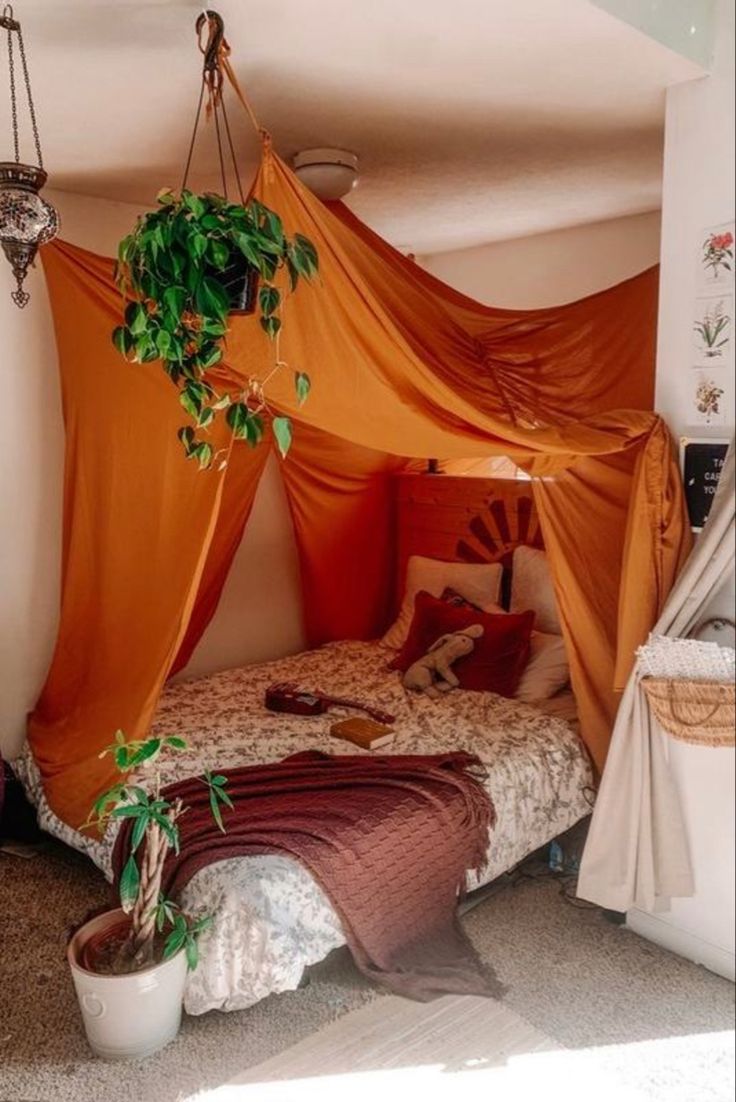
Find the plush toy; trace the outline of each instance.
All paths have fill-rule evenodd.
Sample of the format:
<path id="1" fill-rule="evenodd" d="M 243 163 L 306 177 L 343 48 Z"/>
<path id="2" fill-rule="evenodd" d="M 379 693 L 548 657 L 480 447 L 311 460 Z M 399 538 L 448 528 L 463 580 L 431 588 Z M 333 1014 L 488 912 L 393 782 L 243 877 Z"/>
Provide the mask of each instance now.
<path id="1" fill-rule="evenodd" d="M 473 624 L 461 631 L 441 636 L 430 648 L 427 654 L 412 664 L 403 675 L 403 685 L 408 689 L 425 692 L 429 697 L 437 697 L 441 694 L 459 686 L 459 680 L 450 667 L 455 660 L 472 652 L 475 640 L 483 635 L 485 629 L 479 624 Z"/>

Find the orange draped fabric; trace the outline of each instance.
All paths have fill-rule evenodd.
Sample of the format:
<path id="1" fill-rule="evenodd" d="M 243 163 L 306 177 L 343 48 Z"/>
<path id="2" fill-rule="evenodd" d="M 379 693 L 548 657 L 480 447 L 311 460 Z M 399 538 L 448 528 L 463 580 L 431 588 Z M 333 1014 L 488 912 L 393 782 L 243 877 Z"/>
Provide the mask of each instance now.
<path id="1" fill-rule="evenodd" d="M 584 737 L 598 766 L 603 766 L 620 686 L 690 547 L 681 484 L 670 438 L 661 419 L 652 413 L 657 285 L 656 269 L 579 302 L 553 309 L 518 311 L 485 308 L 448 288 L 392 249 L 339 204 L 326 206 L 304 189 L 266 143 L 254 193 L 282 216 L 287 231 L 311 236 L 320 254 L 320 279 L 287 300 L 280 354 L 290 366 L 269 382 L 269 402 L 296 422 L 293 448 L 282 468 L 300 555 L 309 641 L 377 635 L 387 623 L 395 582 L 391 477 L 413 460 L 508 457 L 531 473 L 568 647 Z M 125 365 L 109 341 L 122 307 L 112 281 L 112 262 L 58 242 L 43 251 L 56 328 L 67 430 L 62 610 L 58 643 L 46 684 L 29 724 L 29 737 L 52 809 L 73 826 L 85 820 L 92 798 L 112 780 L 109 759 L 97 756 L 119 727 L 135 738 L 146 733 L 166 676 L 186 662 L 216 606 L 254 497 L 268 449 L 232 445 L 227 470 L 200 473 L 184 459 L 175 431 L 184 420 L 173 388 L 158 365 Z M 274 350 L 252 318 L 234 318 L 219 375 L 233 387 L 270 372 Z M 292 371 L 308 371 L 313 391 L 301 409 L 294 403 Z"/>

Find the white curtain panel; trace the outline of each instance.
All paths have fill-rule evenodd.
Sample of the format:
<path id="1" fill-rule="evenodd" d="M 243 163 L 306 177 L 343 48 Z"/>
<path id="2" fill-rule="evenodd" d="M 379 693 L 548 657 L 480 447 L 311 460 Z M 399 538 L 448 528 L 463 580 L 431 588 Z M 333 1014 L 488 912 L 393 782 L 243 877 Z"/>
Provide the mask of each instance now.
<path id="1" fill-rule="evenodd" d="M 651 714 L 640 682 L 642 673 L 635 667 L 622 698 L 581 865 L 577 895 L 609 909 L 624 912 L 634 907 L 652 912 L 669 909 L 671 897 L 691 896 L 694 892 L 693 876 L 678 795 L 668 766 L 664 740 L 668 737 Z M 708 520 L 668 600 L 652 634 L 684 638 L 696 626 L 710 602 L 733 570 L 735 557 L 734 523 L 736 494 L 735 475 L 735 446 L 732 440 Z"/>

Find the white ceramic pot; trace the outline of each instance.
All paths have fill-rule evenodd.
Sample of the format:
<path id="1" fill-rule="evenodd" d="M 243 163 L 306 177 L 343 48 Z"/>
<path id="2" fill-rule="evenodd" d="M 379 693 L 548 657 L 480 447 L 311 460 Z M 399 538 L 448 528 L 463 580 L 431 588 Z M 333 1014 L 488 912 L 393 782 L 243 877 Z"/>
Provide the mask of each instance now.
<path id="1" fill-rule="evenodd" d="M 169 960 L 128 975 L 102 975 L 89 970 L 79 962 L 84 959 L 84 947 L 92 940 L 125 921 L 124 911 L 118 909 L 93 918 L 76 932 L 69 943 L 67 954 L 89 1044 L 96 1054 L 105 1059 L 138 1059 L 150 1055 L 174 1039 L 180 1027 L 183 995 L 187 972 L 186 956 L 182 950 Z"/>

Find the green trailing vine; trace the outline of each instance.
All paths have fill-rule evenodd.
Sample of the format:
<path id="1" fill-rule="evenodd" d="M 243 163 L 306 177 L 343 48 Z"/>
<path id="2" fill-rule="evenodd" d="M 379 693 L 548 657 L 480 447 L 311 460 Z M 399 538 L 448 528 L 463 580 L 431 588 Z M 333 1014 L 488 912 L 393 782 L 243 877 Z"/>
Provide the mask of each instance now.
<path id="1" fill-rule="evenodd" d="M 178 198 L 170 189 L 159 192 L 157 209 L 140 217 L 134 230 L 119 243 L 116 281 L 126 299 L 124 322 L 113 331 L 113 344 L 128 361 L 143 363 L 159 361 L 179 393 L 179 401 L 192 421 L 177 432 L 187 457 L 196 461 L 202 470 L 226 462 L 207 437 L 218 415 L 223 415 L 234 438 L 256 447 L 263 437 L 269 412 L 264 387 L 276 370 L 286 367 L 279 355 L 279 339 L 283 324 L 282 311 L 285 296 L 296 291 L 301 280 L 311 281 L 318 273 L 319 263 L 316 246 L 303 234 L 286 235 L 279 215 L 255 199 L 241 206 L 214 194 L 197 195 L 185 189 Z M 266 380 L 250 379 L 241 393 L 218 389 L 209 373 L 223 358 L 223 339 L 228 331 L 228 315 L 239 306 L 235 297 L 243 286 L 250 286 L 261 328 L 275 346 L 274 368 Z M 292 441 L 292 426 L 288 417 L 273 416 L 270 425 L 280 453 L 285 456 Z M 293 380 L 299 405 L 307 399 L 311 385 L 308 374 L 296 370 Z"/>

